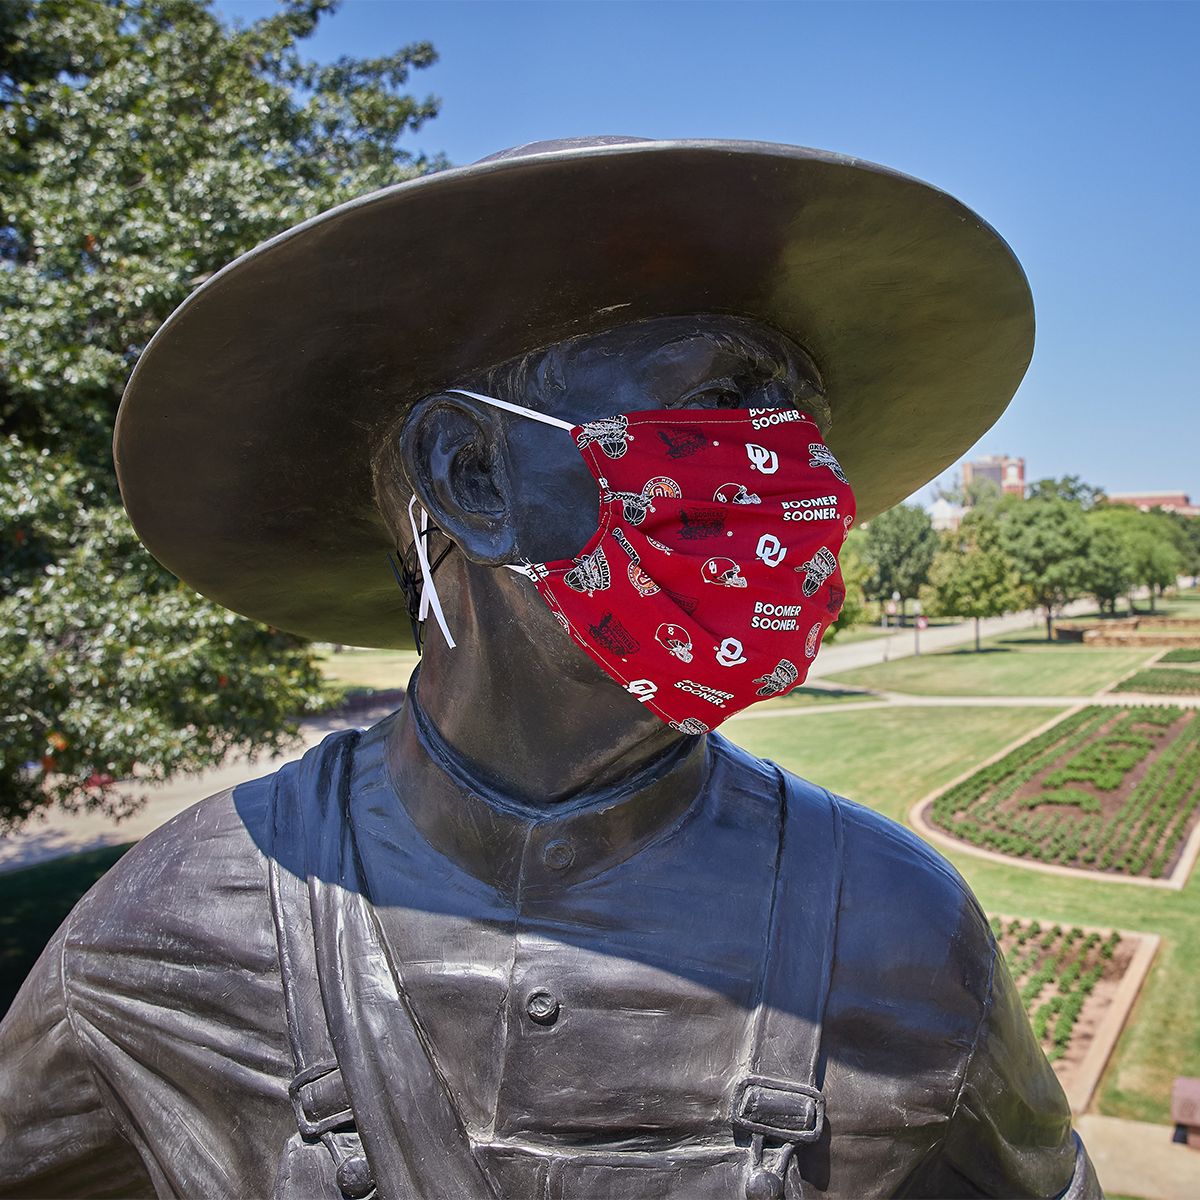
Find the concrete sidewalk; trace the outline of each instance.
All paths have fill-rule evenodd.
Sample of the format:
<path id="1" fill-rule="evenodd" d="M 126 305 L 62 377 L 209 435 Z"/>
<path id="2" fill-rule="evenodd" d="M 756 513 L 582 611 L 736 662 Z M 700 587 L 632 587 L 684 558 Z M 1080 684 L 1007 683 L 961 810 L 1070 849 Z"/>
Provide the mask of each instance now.
<path id="1" fill-rule="evenodd" d="M 1137 1197 L 1141 1200 L 1196 1200 L 1200 1195 L 1200 1150 L 1172 1142 L 1174 1126 L 1132 1121 L 1089 1113 L 1075 1119 L 1075 1126 L 1087 1148 L 1105 1193 Z"/>
<path id="2" fill-rule="evenodd" d="M 834 643 L 822 648 L 808 674 L 808 679 L 816 679 L 854 669 L 915 655 L 916 631 L 910 626 L 881 636 L 843 644 Z M 974 642 L 975 628 L 972 619 L 952 625 L 932 627 L 919 633 L 920 650 L 924 654 Z M 1023 630 L 1044 630 L 1044 618 L 1038 612 L 1026 611 L 1001 617 L 981 619 L 980 636 L 985 638 Z M 1065 608 L 1063 615 L 1067 617 L 1093 611 L 1095 606 L 1088 601 L 1078 601 Z"/>
<path id="3" fill-rule="evenodd" d="M 16 870 L 69 854 L 132 842 L 139 840 L 196 802 L 243 782 L 271 773 L 287 762 L 297 759 L 335 729 L 370 726 L 393 710 L 389 706 L 375 706 L 344 716 L 314 718 L 301 723 L 301 744 L 288 753 L 274 758 L 264 755 L 252 760 L 238 755 L 219 767 L 198 774 L 182 776 L 164 785 L 145 789 L 149 801 L 136 814 L 119 822 L 98 813 L 72 814 L 51 810 L 31 820 L 24 830 L 0 839 L 0 873 Z"/>

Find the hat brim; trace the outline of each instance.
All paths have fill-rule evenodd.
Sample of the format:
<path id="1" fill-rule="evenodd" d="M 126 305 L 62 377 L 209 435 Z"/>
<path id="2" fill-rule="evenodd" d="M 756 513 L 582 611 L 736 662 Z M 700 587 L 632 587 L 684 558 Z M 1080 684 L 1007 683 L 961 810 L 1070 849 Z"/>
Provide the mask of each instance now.
<path id="1" fill-rule="evenodd" d="M 986 222 L 943 191 L 880 166 L 816 150 L 744 141 L 630 142 L 502 159 L 432 175 L 363 197 L 294 228 L 238 259 L 197 290 L 160 328 L 134 370 L 119 413 L 113 448 L 124 501 L 140 537 L 161 563 L 196 590 L 238 613 L 319 640 L 382 647 L 410 644 L 409 622 L 385 556 L 392 543 L 373 501 L 370 458 L 398 406 L 523 352 L 646 318 L 721 312 L 761 320 L 792 336 L 819 365 L 834 418 L 827 440 L 855 489 L 860 521 L 897 503 L 951 464 L 995 422 L 1016 390 L 1032 354 L 1034 323 L 1030 289 L 1013 252 Z"/>

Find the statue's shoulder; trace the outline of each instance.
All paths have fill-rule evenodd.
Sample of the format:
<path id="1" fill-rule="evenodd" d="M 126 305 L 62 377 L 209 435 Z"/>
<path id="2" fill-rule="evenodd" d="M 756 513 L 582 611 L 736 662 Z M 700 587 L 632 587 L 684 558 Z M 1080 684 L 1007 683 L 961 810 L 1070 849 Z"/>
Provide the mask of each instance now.
<path id="1" fill-rule="evenodd" d="M 206 992 L 221 990 L 220 975 L 234 971 L 240 978 L 266 980 L 278 973 L 277 952 L 269 902 L 268 866 L 262 847 L 272 775 L 218 793 L 186 809 L 139 842 L 89 891 L 69 916 L 65 931 L 64 978 L 69 987 L 101 1003 L 106 979 L 156 998 L 154 1002 L 170 1006 L 185 994 L 189 1003 L 202 1003 Z M 83 990 L 72 985 L 86 979 Z"/>
<path id="2" fill-rule="evenodd" d="M 842 873 L 839 900 L 835 991 L 853 995 L 860 1015 L 868 1010 L 920 1012 L 931 1006 L 942 1029 L 954 1028 L 957 1036 L 971 1039 L 986 1010 L 996 964 L 995 944 L 987 918 L 971 889 L 951 863 L 908 828 L 870 808 L 830 793 L 792 776 L 792 786 L 812 798 L 820 792 L 837 808 L 842 832 Z"/>
<path id="3" fill-rule="evenodd" d="M 754 818 L 766 819 L 777 800 L 781 779 L 796 820 L 815 820 L 832 805 L 838 812 L 842 847 L 841 922 L 853 929 L 860 918 L 869 922 L 872 939 L 915 949 L 914 940 L 925 941 L 929 952 L 991 962 L 991 940 L 987 920 L 966 882 L 948 861 L 910 829 L 868 807 L 837 795 L 733 744 L 723 736 L 709 734 L 714 757 L 713 784 L 724 793 L 761 797 Z"/>

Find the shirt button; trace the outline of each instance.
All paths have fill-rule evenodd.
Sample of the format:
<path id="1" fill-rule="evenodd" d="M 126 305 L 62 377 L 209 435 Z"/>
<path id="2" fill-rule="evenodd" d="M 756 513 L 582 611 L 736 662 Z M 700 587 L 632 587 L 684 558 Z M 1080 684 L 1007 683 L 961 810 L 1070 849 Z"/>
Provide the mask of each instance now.
<path id="1" fill-rule="evenodd" d="M 546 866 L 554 870 L 561 870 L 571 865 L 574 858 L 574 849 L 570 842 L 565 840 L 555 840 L 548 843 L 543 850 L 543 860 Z"/>
<path id="2" fill-rule="evenodd" d="M 557 998 L 550 992 L 544 989 L 537 989 L 529 994 L 526 1001 L 526 1010 L 529 1017 L 533 1022 L 542 1025 L 553 1025 L 557 1019 L 560 1011 L 560 1004 Z"/>

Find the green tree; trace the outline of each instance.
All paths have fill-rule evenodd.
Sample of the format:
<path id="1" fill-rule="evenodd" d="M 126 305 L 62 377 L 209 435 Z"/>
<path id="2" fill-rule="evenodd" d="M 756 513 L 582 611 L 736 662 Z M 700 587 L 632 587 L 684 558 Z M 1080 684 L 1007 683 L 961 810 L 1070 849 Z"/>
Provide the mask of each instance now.
<path id="1" fill-rule="evenodd" d="M 1195 576 L 1200 575 L 1200 517 L 1188 517 L 1173 511 L 1168 512 L 1157 507 L 1151 510 L 1152 514 L 1161 516 L 1167 523 L 1172 532 L 1180 557 L 1180 574 Z"/>
<path id="2" fill-rule="evenodd" d="M 922 585 L 927 582 L 927 574 L 938 547 L 938 540 L 928 513 L 918 505 L 901 504 L 874 517 L 863 529 L 866 535 L 865 558 L 872 571 L 871 593 L 887 601 L 898 591 L 901 598 L 901 614 L 907 600 L 916 598 Z"/>
<path id="3" fill-rule="evenodd" d="M 1134 581 L 1134 561 L 1125 524 L 1109 505 L 1101 505 L 1088 513 L 1086 519 L 1091 531 L 1084 574 L 1083 588 L 1095 597 L 1102 613 L 1106 604 L 1111 614 L 1115 616 L 1117 598 L 1127 594 Z"/>
<path id="4" fill-rule="evenodd" d="M 975 650 L 980 651 L 980 620 L 1027 607 L 1030 602 L 1029 591 L 1021 585 L 1012 562 L 1002 547 L 999 521 L 989 512 L 977 508 L 968 513 L 956 531 L 945 531 L 940 548 L 929 570 L 929 582 L 921 591 L 923 605 L 930 614 L 973 618 L 975 623 Z"/>
<path id="5" fill-rule="evenodd" d="M 209 274 L 261 241 L 338 202 L 436 167 L 400 148 L 401 137 L 436 113 L 438 101 L 403 94 L 409 72 L 436 59 L 429 44 L 415 44 L 383 57 L 318 66 L 303 59 L 298 46 L 334 6 L 332 0 L 285 0 L 276 15 L 244 27 L 226 28 L 202 0 L 0 0 L 0 572 L 0 826 L 46 803 L 116 809 L 127 803 L 110 784 L 133 773 L 150 781 L 213 764 L 231 749 L 278 748 L 296 731 L 291 717 L 316 703 L 320 679 L 304 643 L 214 607 L 166 573 L 137 543 L 119 505 L 110 449 L 113 418 L 130 367 L 162 320 Z"/>
<path id="6" fill-rule="evenodd" d="M 1151 612 L 1155 610 L 1155 593 L 1175 584 L 1182 562 L 1175 527 L 1164 513 L 1142 512 L 1132 505 L 1114 504 L 1104 506 L 1105 517 L 1122 535 L 1129 563 L 1130 583 L 1148 588 Z M 1134 610 L 1131 593 L 1130 610 Z"/>
<path id="7" fill-rule="evenodd" d="M 1085 518 L 1084 505 L 1091 490 L 1071 476 L 1062 481 L 1044 480 L 1032 486 L 1028 499 L 1007 496 L 997 510 L 1000 523 L 1000 544 L 1012 562 L 1020 583 L 1028 589 L 1034 603 L 1045 610 L 1047 640 L 1053 639 L 1052 620 L 1055 612 L 1080 595 L 1086 588 L 1088 551 L 1091 533 Z"/>

